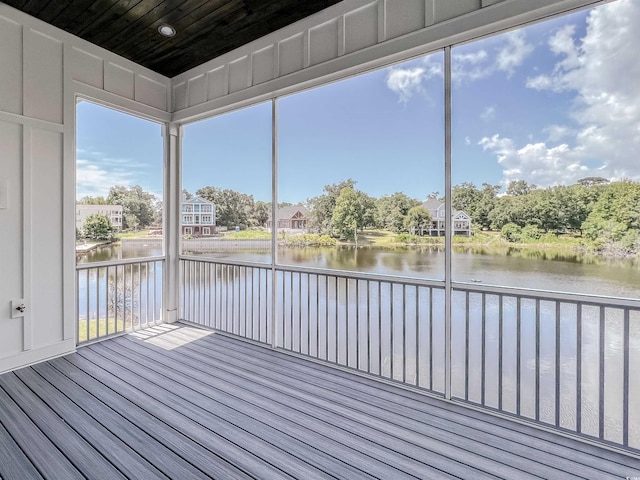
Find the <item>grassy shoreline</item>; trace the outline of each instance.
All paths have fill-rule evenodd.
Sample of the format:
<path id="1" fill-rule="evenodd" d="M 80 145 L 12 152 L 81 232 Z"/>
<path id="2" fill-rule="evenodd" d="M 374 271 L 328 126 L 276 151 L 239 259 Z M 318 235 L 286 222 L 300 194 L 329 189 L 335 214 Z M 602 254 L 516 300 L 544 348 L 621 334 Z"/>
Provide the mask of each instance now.
<path id="1" fill-rule="evenodd" d="M 452 240 L 453 248 L 459 251 L 466 249 L 477 249 L 477 253 L 501 255 L 508 255 L 517 250 L 533 255 L 537 252 L 551 257 L 580 256 L 620 259 L 640 259 L 640 253 L 630 252 L 616 245 L 595 241 L 576 235 L 547 233 L 536 239 L 528 239 L 515 242 L 509 241 L 502 237 L 500 232 L 481 231 L 470 237 L 454 236 Z M 324 235 L 305 233 L 278 234 L 278 245 L 295 248 L 320 247 L 365 247 L 397 249 L 401 248 L 433 248 L 442 249 L 446 246 L 444 237 L 433 237 L 394 233 L 386 230 L 367 230 L 358 233 L 358 242 L 337 239 Z M 226 232 L 220 237 L 229 240 L 242 239 L 267 240 L 271 239 L 271 233 L 265 228 Z M 141 231 L 136 233 L 130 232 L 119 236 L 115 243 L 124 238 L 137 238 L 146 237 L 147 232 Z"/>

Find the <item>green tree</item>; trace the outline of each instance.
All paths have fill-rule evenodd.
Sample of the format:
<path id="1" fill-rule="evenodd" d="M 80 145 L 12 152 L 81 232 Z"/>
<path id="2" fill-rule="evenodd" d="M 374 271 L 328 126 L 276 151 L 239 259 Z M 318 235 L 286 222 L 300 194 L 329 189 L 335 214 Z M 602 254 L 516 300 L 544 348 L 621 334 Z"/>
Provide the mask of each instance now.
<path id="1" fill-rule="evenodd" d="M 552 187 L 552 191 L 555 196 L 559 212 L 559 221 L 560 225 L 559 230 L 568 231 L 573 231 L 582 233 L 582 226 L 590 213 L 602 190 L 604 185 L 595 183 L 589 187 L 581 183 L 575 185 Z"/>
<path id="2" fill-rule="evenodd" d="M 333 213 L 335 208 L 337 199 L 342 189 L 347 188 L 355 189 L 356 181 L 352 179 L 348 179 L 337 183 L 329 185 L 325 185 L 323 189 L 324 193 L 308 200 L 308 204 L 311 211 L 311 227 L 319 233 L 333 235 L 332 224 Z"/>
<path id="3" fill-rule="evenodd" d="M 605 178 L 601 177 L 587 177 L 577 180 L 577 184 L 587 187 L 592 187 L 592 186 L 608 184 L 609 180 Z"/>
<path id="4" fill-rule="evenodd" d="M 101 214 L 92 214 L 87 217 L 83 226 L 83 233 L 85 238 L 93 240 L 105 241 L 109 241 L 113 240 L 116 230 L 116 228 L 112 226 L 110 219 L 107 215 Z"/>
<path id="5" fill-rule="evenodd" d="M 151 225 L 154 221 L 156 215 L 157 203 L 157 198 L 152 194 L 143 190 L 141 186 L 136 185 L 132 187 L 120 186 L 111 187 L 107 199 L 107 204 L 116 205 L 121 205 L 123 208 L 123 212 L 126 228 L 133 228 L 127 222 L 127 218 L 135 217 L 138 222 L 138 227 L 143 228 Z"/>
<path id="6" fill-rule="evenodd" d="M 377 212 L 376 199 L 363 192 L 359 190 L 355 190 L 358 201 L 362 208 L 362 228 L 372 228 L 376 226 L 376 220 Z"/>
<path id="7" fill-rule="evenodd" d="M 495 206 L 488 215 L 488 219 L 492 230 L 500 231 L 505 224 L 513 223 L 520 226 L 525 225 L 526 211 L 526 206 L 523 197 L 504 196 L 497 199 Z"/>
<path id="8" fill-rule="evenodd" d="M 595 239 L 599 238 L 608 241 L 618 242 L 625 238 L 633 238 L 634 234 L 632 231 L 640 230 L 640 183 L 626 180 L 609 184 L 603 188 L 589 215 L 581 227 L 588 238 Z"/>
<path id="9" fill-rule="evenodd" d="M 519 242 L 522 238 L 522 229 L 519 225 L 512 223 L 506 223 L 501 229 L 501 237 L 510 242 Z"/>
<path id="10" fill-rule="evenodd" d="M 133 230 L 137 232 L 140 225 L 138 218 L 135 215 L 131 214 L 127 214 L 129 215 L 125 215 L 124 220 L 128 228 Z"/>
<path id="11" fill-rule="evenodd" d="M 473 224 L 478 225 L 483 228 L 489 228 L 491 223 L 489 216 L 496 204 L 497 200 L 497 194 L 501 188 L 500 185 L 493 185 L 486 183 L 482 183 L 482 189 L 478 189 L 473 183 L 467 182 L 452 187 L 452 206 L 454 210 L 463 210 L 471 217 Z"/>
<path id="12" fill-rule="evenodd" d="M 104 205 L 108 204 L 107 200 L 104 197 L 100 196 L 92 197 L 94 196 L 84 196 L 77 202 L 78 204 L 89 205 Z"/>
<path id="13" fill-rule="evenodd" d="M 534 184 L 529 184 L 524 180 L 514 180 L 510 181 L 507 187 L 506 194 L 510 196 L 521 196 L 526 195 L 538 187 Z"/>
<path id="14" fill-rule="evenodd" d="M 428 229 L 432 221 L 432 216 L 428 211 L 421 206 L 416 206 L 409 209 L 404 221 L 404 229 L 410 233 L 421 235 L 423 230 Z"/>
<path id="15" fill-rule="evenodd" d="M 537 227 L 546 231 L 557 231 L 561 229 L 560 207 L 557 197 L 552 189 L 546 189 L 542 190 L 534 190 L 527 194 L 522 196 L 523 207 L 522 212 L 522 222 L 520 226 L 532 225 Z"/>
<path id="16" fill-rule="evenodd" d="M 266 202 L 262 201 L 256 201 L 254 204 L 250 220 L 250 223 L 255 226 L 265 226 L 271 218 L 271 203 Z"/>
<path id="17" fill-rule="evenodd" d="M 409 197 L 405 194 L 401 192 L 397 192 L 392 195 L 379 198 L 377 202 L 377 212 L 378 216 L 377 225 L 382 228 L 392 231 L 396 233 L 401 233 L 405 231 L 405 220 L 408 213 L 411 208 L 422 205 L 419 201 Z"/>
<path id="18" fill-rule="evenodd" d="M 207 186 L 197 190 L 196 195 L 213 203 L 216 209 L 216 224 L 233 228 L 237 226 L 244 228 L 251 225 L 250 218 L 254 209 L 254 200 L 252 195 L 245 194 L 229 189 L 221 189 L 211 186 Z"/>
<path id="19" fill-rule="evenodd" d="M 336 204 L 332 216 L 332 228 L 340 237 L 349 240 L 355 240 L 357 245 L 357 231 L 363 228 L 364 220 L 364 207 L 361 202 L 361 198 L 353 188 L 346 187 L 341 190 L 336 200 Z"/>

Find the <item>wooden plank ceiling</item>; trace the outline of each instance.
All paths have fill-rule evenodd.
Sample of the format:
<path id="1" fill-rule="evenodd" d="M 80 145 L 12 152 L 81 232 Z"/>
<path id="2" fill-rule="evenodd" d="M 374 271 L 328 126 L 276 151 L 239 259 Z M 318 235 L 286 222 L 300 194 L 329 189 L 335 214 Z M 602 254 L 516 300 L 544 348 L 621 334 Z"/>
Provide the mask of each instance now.
<path id="1" fill-rule="evenodd" d="M 339 0 L 117 0 L 2 0 L 7 4 L 35 17 L 164 75 L 172 77 L 234 49 L 339 2 Z M 167 23 L 177 30 L 175 37 L 167 38 L 160 35 L 157 28 Z"/>

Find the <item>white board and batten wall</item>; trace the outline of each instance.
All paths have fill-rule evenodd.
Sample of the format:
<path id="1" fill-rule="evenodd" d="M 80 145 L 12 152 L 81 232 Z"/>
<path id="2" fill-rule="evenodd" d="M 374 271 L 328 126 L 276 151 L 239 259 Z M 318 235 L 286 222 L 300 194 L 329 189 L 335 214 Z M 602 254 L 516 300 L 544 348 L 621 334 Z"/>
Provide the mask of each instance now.
<path id="1" fill-rule="evenodd" d="M 75 104 L 77 96 L 89 98 L 133 114 L 177 125 L 216 113 L 294 91 L 464 41 L 550 15 L 601 2 L 583 0 L 345 0 L 314 15 L 170 79 L 164 77 L 0 3 L 0 373 L 75 350 L 75 267 L 74 254 L 75 230 Z M 164 142 L 173 177 L 165 181 L 177 198 L 165 198 L 166 208 L 179 204 L 178 170 L 174 165 L 180 154 L 173 139 Z M 23 317 L 13 318 L 13 301 L 24 300 L 26 309 Z M 177 261 L 177 241 L 168 242 L 168 261 Z M 172 138 L 178 129 L 170 128 Z"/>
<path id="2" fill-rule="evenodd" d="M 97 99 L 106 104 L 164 121 L 168 120 L 170 99 L 170 80 L 0 3 L 0 373 L 75 350 L 75 266 L 74 251 L 75 229 L 75 186 L 74 123 L 76 94 Z M 14 301 L 24 301 L 24 316 L 16 317 Z"/>

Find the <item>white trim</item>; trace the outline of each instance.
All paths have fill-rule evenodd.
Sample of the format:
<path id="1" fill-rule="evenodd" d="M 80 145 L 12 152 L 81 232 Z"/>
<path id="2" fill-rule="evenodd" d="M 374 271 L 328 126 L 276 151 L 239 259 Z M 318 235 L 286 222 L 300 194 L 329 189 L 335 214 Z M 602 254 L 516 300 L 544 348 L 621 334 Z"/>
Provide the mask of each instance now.
<path id="1" fill-rule="evenodd" d="M 31 350 L 33 333 L 32 328 L 33 309 L 32 308 L 33 303 L 32 286 L 33 270 L 32 260 L 33 256 L 32 215 L 33 208 L 32 191 L 32 169 L 33 165 L 32 146 L 32 127 L 24 125 L 22 129 L 23 154 L 22 161 L 22 212 L 23 216 L 22 221 L 22 229 L 23 243 L 22 247 L 23 259 L 22 297 L 27 305 L 27 310 L 22 318 L 23 328 L 23 341 L 22 350 L 25 351 Z"/>
<path id="2" fill-rule="evenodd" d="M 168 123 L 171 119 L 170 113 L 110 92 L 73 80 L 73 90 L 76 98 L 86 100 L 100 105 L 104 107 L 109 108 L 157 123 Z"/>
<path id="3" fill-rule="evenodd" d="M 60 133 L 64 133 L 64 124 L 48 121 L 26 116 L 9 112 L 0 111 L 0 121 L 28 126 L 34 128 L 56 132 Z"/>
<path id="4" fill-rule="evenodd" d="M 64 341 L 51 345 L 31 350 L 11 356 L 0 359 L 0 374 L 2 374 L 15 369 L 24 367 L 35 364 L 75 352 L 75 339 L 65 339 Z"/>

